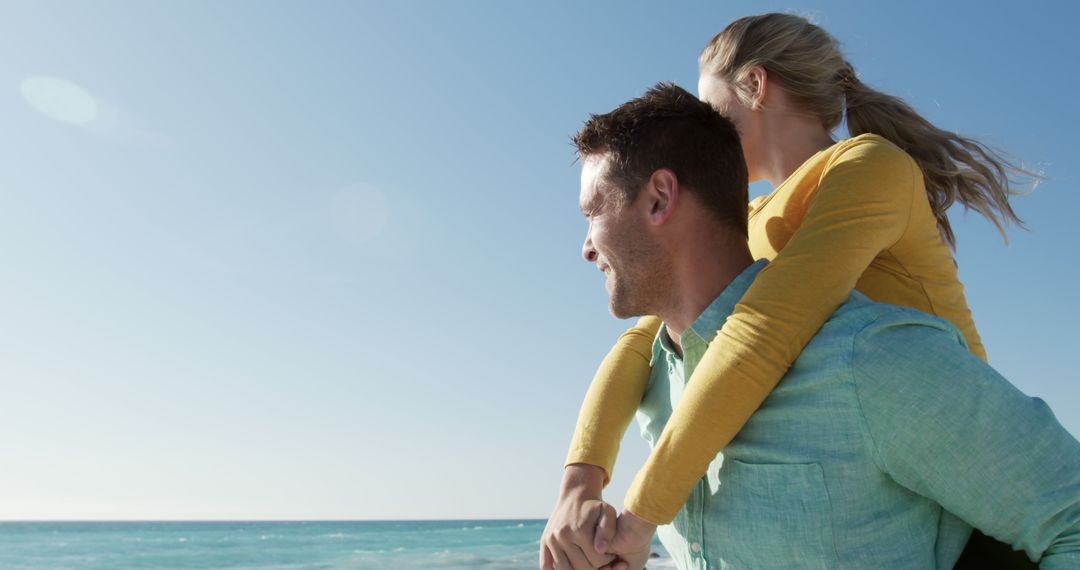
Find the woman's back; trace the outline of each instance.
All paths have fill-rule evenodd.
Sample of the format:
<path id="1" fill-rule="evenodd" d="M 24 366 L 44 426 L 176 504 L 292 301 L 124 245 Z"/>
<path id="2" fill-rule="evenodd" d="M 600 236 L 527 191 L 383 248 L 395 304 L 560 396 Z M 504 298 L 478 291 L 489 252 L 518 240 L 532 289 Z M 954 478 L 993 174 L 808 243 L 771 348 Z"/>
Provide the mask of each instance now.
<path id="1" fill-rule="evenodd" d="M 894 236 L 896 241 L 880 250 L 859 278 L 855 288 L 876 301 L 910 307 L 945 318 L 963 332 L 972 352 L 984 360 L 986 355 L 970 313 L 951 253 L 941 236 L 917 166 L 909 156 L 890 142 L 876 135 L 864 134 L 838 143 L 820 152 L 807 161 L 772 193 L 751 202 L 749 217 L 749 244 L 754 258 L 774 259 L 797 231 L 803 232 L 799 239 L 820 235 L 823 242 L 833 238 L 824 231 L 839 224 L 864 226 L 867 234 Z M 824 274 L 844 272 L 848 258 L 829 259 L 823 267 L 819 256 L 816 264 Z M 792 302 L 806 302 L 798 289 L 802 284 L 789 284 Z M 810 208 L 830 214 L 810 216 L 811 223 L 803 224 Z M 824 252 L 832 250 L 831 244 L 815 241 L 809 247 L 823 247 Z M 798 263 L 800 259 L 786 256 L 789 263 Z"/>

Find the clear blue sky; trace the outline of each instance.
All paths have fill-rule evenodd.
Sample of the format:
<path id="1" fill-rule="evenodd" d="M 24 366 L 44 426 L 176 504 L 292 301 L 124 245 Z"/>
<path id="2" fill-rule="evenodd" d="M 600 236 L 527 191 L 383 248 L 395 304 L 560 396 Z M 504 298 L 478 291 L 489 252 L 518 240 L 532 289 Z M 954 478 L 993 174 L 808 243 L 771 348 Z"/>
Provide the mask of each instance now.
<path id="1" fill-rule="evenodd" d="M 839 38 L 865 82 L 905 98 L 939 126 L 979 138 L 1046 172 L 1049 180 L 1014 204 L 1032 231 L 1013 231 L 1006 247 L 988 223 L 955 210 L 960 272 L 993 363 L 1027 393 L 1045 398 L 1071 433 L 1080 434 L 1080 374 L 1075 370 L 1079 228 L 1076 4 L 1064 2 L 1010 3 L 721 2 L 677 3 L 556 2 L 22 2 L 0 5 L 0 409 L 0 518 L 361 518 L 546 517 L 555 497 L 563 457 L 580 401 L 597 363 L 625 324 L 608 316 L 601 275 L 579 258 L 585 227 L 577 208 L 578 172 L 568 140 L 590 112 L 604 112 L 664 79 L 695 89 L 697 54 L 734 17 L 785 9 L 810 16 Z M 646 450 L 632 427 L 608 497 L 617 504 Z"/>

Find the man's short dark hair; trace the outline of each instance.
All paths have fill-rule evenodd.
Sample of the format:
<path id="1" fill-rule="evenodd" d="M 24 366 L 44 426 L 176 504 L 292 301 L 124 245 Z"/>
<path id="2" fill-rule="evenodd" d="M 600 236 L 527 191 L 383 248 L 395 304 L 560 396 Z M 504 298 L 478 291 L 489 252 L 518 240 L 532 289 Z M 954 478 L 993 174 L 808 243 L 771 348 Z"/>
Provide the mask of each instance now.
<path id="1" fill-rule="evenodd" d="M 639 98 L 634 99 L 603 115 L 592 115 L 573 140 L 580 158 L 609 152 L 609 162 L 606 178 L 616 186 L 628 202 L 635 200 L 644 184 L 657 169 L 666 168 L 674 172 L 681 185 L 688 187 L 721 221 L 740 231 L 744 237 L 747 233 L 747 194 L 748 176 L 738 134 L 733 123 L 704 102 L 673 83 L 659 83 Z"/>

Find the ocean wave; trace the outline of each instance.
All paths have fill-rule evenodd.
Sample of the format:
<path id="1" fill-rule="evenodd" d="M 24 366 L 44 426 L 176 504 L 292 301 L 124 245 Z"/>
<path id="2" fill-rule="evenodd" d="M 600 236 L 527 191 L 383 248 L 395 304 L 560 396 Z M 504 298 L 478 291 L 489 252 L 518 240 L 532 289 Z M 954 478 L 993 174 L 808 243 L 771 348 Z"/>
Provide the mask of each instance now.
<path id="1" fill-rule="evenodd" d="M 509 530 L 523 529 L 528 527 L 523 523 L 511 524 L 495 526 L 485 525 L 478 525 L 436 528 L 414 528 L 408 529 L 418 534 L 440 534 L 466 532 L 482 530 L 486 531 Z M 537 526 L 538 532 L 543 526 Z"/>
<path id="2" fill-rule="evenodd" d="M 87 568 L 87 556 L 95 556 L 95 568 L 123 568 L 134 555 L 145 561 L 181 561 L 187 567 L 220 568 L 230 570 L 448 570 L 516 570 L 535 566 L 538 539 L 543 523 L 514 520 L 499 521 L 461 520 L 393 524 L 371 523 L 289 525 L 262 523 L 233 523 L 225 524 L 191 523 L 65 526 L 59 525 L 35 525 L 27 538 L 14 545 L 0 533 L 0 570 L 17 569 L 8 563 L 11 558 L 34 559 L 41 563 L 32 570 Z M 78 556 L 80 566 L 73 566 L 70 555 Z"/>
<path id="3" fill-rule="evenodd" d="M 497 561 L 493 559 L 475 554 L 466 552 L 456 552 L 445 550 L 435 553 L 434 555 L 439 565 L 454 566 L 478 566 L 489 565 Z"/>

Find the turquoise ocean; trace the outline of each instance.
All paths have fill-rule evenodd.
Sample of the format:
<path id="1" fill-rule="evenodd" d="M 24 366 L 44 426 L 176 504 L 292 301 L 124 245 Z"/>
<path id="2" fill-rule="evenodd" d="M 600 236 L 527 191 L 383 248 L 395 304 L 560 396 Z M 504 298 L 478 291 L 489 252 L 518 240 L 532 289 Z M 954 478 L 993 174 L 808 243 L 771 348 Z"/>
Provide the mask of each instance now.
<path id="1" fill-rule="evenodd" d="M 539 540 L 545 520 L 461 520 L 455 521 L 307 522 L 0 522 L 0 570 L 133 570 L 166 569 L 274 570 L 461 569 L 482 568 L 491 570 L 537 569 Z M 675 568 L 666 555 L 649 563 L 649 569 Z M 653 548 L 659 553 L 664 553 L 658 543 Z"/>

